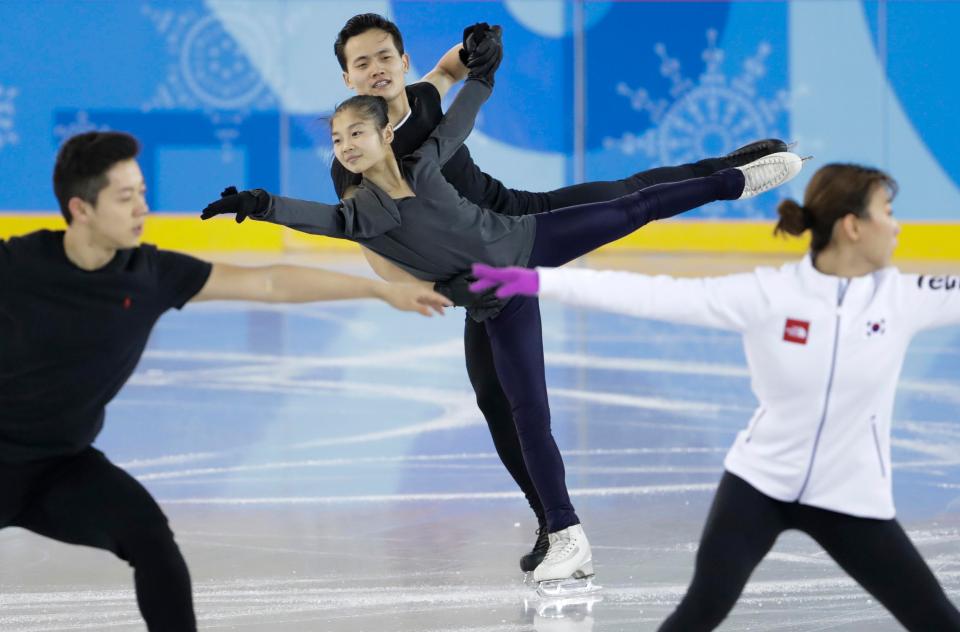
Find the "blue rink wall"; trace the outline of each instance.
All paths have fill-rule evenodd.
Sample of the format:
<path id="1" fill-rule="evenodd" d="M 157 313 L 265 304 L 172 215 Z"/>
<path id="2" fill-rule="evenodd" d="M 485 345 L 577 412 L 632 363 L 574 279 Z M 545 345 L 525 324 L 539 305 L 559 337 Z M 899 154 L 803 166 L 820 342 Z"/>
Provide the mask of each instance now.
<path id="1" fill-rule="evenodd" d="M 328 175 L 332 152 L 322 116 L 349 94 L 331 48 L 338 30 L 351 15 L 365 10 L 384 14 L 400 25 L 412 63 L 410 83 L 429 71 L 469 23 L 481 20 L 504 25 L 505 56 L 492 97 L 482 111 L 469 144 L 478 164 L 511 186 L 544 191 L 584 180 L 620 178 L 638 170 L 724 153 L 752 139 L 773 136 L 798 141 L 797 152 L 816 156 L 804 175 L 781 192 L 743 203 L 715 203 L 689 214 L 694 219 L 766 220 L 772 218 L 781 195 L 799 195 L 813 168 L 831 161 L 858 161 L 889 169 L 902 185 L 895 211 L 906 222 L 956 223 L 960 217 L 960 153 L 951 150 L 960 138 L 950 105 L 960 98 L 952 47 L 955 26 L 960 23 L 960 2 L 795 1 L 791 2 L 590 2 L 517 0 L 500 2 L 113 1 L 88 2 L 8 0 L 0 4 L 0 171 L 4 185 L 0 213 L 48 214 L 56 208 L 49 177 L 56 150 L 65 137 L 89 129 L 127 129 L 144 142 L 141 160 L 149 186 L 149 202 L 155 211 L 192 214 L 228 184 L 323 200 L 335 197 Z M 0 219 L 0 234 L 10 234 L 8 219 Z"/>

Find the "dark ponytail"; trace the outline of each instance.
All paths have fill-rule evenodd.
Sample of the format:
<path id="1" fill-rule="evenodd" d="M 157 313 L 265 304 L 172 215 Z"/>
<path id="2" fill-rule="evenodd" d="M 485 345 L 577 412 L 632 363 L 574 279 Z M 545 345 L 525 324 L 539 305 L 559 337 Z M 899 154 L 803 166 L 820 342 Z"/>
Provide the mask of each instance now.
<path id="1" fill-rule="evenodd" d="M 774 235 L 785 234 L 795 236 L 800 236 L 809 228 L 808 221 L 808 217 L 803 208 L 795 201 L 791 199 L 784 199 L 778 206 L 777 211 L 779 219 L 774 230 Z"/>

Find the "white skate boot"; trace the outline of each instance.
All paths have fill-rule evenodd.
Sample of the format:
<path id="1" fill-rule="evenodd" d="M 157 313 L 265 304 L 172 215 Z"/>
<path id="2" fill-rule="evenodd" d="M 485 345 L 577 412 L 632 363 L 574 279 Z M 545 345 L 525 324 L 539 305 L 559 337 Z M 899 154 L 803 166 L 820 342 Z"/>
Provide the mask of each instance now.
<path id="1" fill-rule="evenodd" d="M 750 198 L 782 185 L 793 178 L 800 172 L 804 159 L 792 152 L 776 152 L 763 157 L 737 168 L 744 173 L 745 179 L 744 189 L 739 199 Z"/>
<path id="2" fill-rule="evenodd" d="M 594 592 L 601 588 L 592 582 L 594 575 L 590 545 L 580 524 L 549 534 L 549 549 L 543 561 L 534 571 L 533 579 L 538 585 L 538 593 L 544 597 L 557 597 Z"/>

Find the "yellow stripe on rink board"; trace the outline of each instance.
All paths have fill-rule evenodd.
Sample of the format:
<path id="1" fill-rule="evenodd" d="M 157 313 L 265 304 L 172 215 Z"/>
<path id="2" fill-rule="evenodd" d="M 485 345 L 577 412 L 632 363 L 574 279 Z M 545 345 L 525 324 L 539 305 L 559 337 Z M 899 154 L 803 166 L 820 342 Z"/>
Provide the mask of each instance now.
<path id="1" fill-rule="evenodd" d="M 341 251 L 355 249 L 355 245 L 347 241 L 305 234 L 267 223 L 248 221 L 238 226 L 232 219 L 224 218 L 202 221 L 192 216 L 156 213 L 148 218 L 144 241 L 166 248 L 187 251 L 259 251 L 268 252 Z M 603 251 L 691 252 L 761 254 L 798 254 L 807 251 L 809 237 L 786 239 L 772 236 L 773 222 L 672 220 L 650 224 L 629 236 L 605 247 Z M 896 259 L 942 260 L 960 261 L 960 223 L 930 223 L 917 222 L 903 224 Z M 61 229 L 65 225 L 59 214 L 35 213 L 0 214 L 0 239 L 44 228 Z"/>
<path id="2" fill-rule="evenodd" d="M 916 259 L 960 261 L 960 224 L 940 223 L 906 223 L 901 225 L 901 232 L 897 249 L 894 255 L 899 259 Z"/>
<path id="3" fill-rule="evenodd" d="M 770 253 L 804 253 L 810 241 L 805 238 L 774 238 L 772 234 L 773 226 L 772 222 L 710 221 L 683 221 L 654 222 L 618 241 L 605 247 L 610 250 L 635 249 L 657 252 L 735 252 L 765 254 Z"/>
<path id="4" fill-rule="evenodd" d="M 20 235 L 42 229 L 62 229 L 66 226 L 63 216 L 44 213 L 25 213 L 23 214 L 0 214 L 0 238 L 5 239 L 13 236 Z"/>
<path id="5" fill-rule="evenodd" d="M 636 249 L 655 252 L 686 252 L 762 254 L 803 254 L 809 249 L 809 234 L 799 237 L 773 236 L 774 222 L 722 221 L 698 221 L 682 220 L 652 223 L 613 244 L 609 244 L 602 250 L 617 250 Z M 902 224 L 895 259 L 942 260 L 960 261 L 960 224 L 916 222 Z"/>
<path id="6" fill-rule="evenodd" d="M 194 215 L 157 214 L 148 216 L 143 241 L 168 249 L 203 252 L 232 251 L 282 252 L 293 249 L 300 250 L 324 250 L 356 248 L 354 244 L 340 240 L 301 234 L 277 225 L 249 220 L 240 225 L 228 217 L 202 221 Z M 67 225 L 59 214 L 24 213 L 20 214 L 0 214 L 0 238 L 23 234 L 42 229 L 63 229 Z"/>
<path id="7" fill-rule="evenodd" d="M 181 217 L 156 215 L 148 219 L 144 233 L 143 240 L 159 247 L 184 251 L 231 251 L 235 250 L 275 252 L 283 250 L 283 227 L 267 223 L 248 221 L 239 225 L 231 218 L 220 218 L 202 222 L 195 216 Z"/>

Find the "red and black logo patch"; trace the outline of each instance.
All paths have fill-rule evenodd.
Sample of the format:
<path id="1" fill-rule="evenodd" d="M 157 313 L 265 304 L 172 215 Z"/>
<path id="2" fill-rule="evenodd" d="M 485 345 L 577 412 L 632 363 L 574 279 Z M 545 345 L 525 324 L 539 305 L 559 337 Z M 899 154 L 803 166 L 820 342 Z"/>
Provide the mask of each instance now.
<path id="1" fill-rule="evenodd" d="M 783 340 L 792 343 L 806 345 L 809 334 L 810 322 L 788 318 L 785 324 L 783 336 Z"/>

